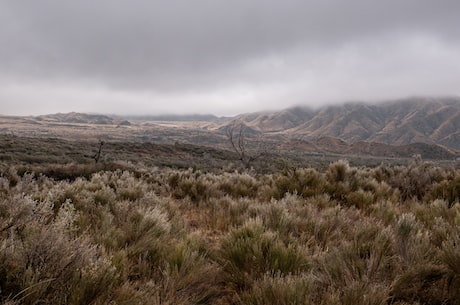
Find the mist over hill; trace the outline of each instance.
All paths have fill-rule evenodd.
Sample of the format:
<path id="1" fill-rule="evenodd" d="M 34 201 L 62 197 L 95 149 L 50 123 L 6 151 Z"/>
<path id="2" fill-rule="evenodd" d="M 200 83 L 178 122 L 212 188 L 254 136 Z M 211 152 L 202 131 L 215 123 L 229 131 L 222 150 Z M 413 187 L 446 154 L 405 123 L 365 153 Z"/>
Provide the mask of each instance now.
<path id="1" fill-rule="evenodd" d="M 200 121 L 211 122 L 216 122 L 225 120 L 225 118 L 221 118 L 211 114 L 188 114 L 184 115 L 174 114 L 165 114 L 161 115 L 131 115 L 125 116 L 127 115 L 119 116 L 127 120 L 142 121 L 153 121 L 186 122 Z"/>
<path id="2" fill-rule="evenodd" d="M 460 98 L 432 98 L 422 97 L 390 101 L 378 104 L 364 103 L 350 103 L 313 109 L 302 107 L 290 108 L 278 111 L 268 111 L 242 114 L 234 117 L 219 117 L 212 115 L 166 115 L 118 116 L 78 113 L 61 113 L 32 117 L 1 117 L 0 133 L 38 137 L 53 137 L 67 139 L 104 139 L 108 141 L 149 142 L 167 144 L 180 143 L 230 149 L 226 132 L 235 125 L 243 124 L 246 138 L 250 141 L 263 142 L 266 150 L 302 154 L 332 154 L 360 156 L 373 156 L 395 158 L 406 158 L 419 153 L 423 158 L 449 160 L 458 159 L 460 148 Z"/>
<path id="3" fill-rule="evenodd" d="M 406 145 L 416 143 L 436 144 L 445 146 L 456 150 L 460 149 L 460 98 L 453 97 L 451 98 L 411 98 L 386 102 L 377 104 L 355 103 L 324 107 L 317 110 L 299 107 L 287 109 L 280 111 L 244 114 L 240 115 L 232 120 L 242 122 L 250 127 L 269 134 L 282 134 L 289 137 L 310 141 L 326 136 L 340 139 L 349 143 L 356 143 L 362 141 L 383 143 L 391 145 Z"/>

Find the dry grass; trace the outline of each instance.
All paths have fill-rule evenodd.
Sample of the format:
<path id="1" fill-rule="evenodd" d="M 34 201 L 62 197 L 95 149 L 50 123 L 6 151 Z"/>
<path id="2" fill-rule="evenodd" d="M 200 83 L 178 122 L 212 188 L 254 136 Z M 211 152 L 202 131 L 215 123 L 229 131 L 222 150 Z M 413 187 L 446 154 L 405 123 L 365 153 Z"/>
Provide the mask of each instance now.
<path id="1" fill-rule="evenodd" d="M 460 296 L 460 204 L 459 169 L 441 170 L 433 164 L 417 160 L 408 166 L 357 168 L 344 161 L 335 162 L 322 169 L 292 167 L 268 174 L 254 172 L 204 172 L 194 169 L 181 170 L 124 164 L 35 165 L 31 167 L 0 165 L 0 301 L 4 304 L 345 304 L 459 304 Z"/>

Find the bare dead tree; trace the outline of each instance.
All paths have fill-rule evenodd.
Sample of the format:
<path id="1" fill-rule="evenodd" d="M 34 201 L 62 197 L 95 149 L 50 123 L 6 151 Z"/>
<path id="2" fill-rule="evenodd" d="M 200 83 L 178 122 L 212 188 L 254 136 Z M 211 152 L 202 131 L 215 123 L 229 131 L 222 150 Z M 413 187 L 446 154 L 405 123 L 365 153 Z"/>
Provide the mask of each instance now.
<path id="1" fill-rule="evenodd" d="M 239 124 L 237 124 L 228 127 L 226 132 L 229 141 L 233 149 L 237 154 L 244 167 L 248 169 L 251 167 L 251 163 L 261 156 L 262 152 L 257 155 L 250 155 L 247 150 L 247 143 L 245 131 L 247 127 L 242 123 Z"/>
<path id="2" fill-rule="evenodd" d="M 100 140 L 99 141 L 99 148 L 98 150 L 93 157 L 93 159 L 94 159 L 96 163 L 98 163 L 101 156 L 102 150 L 102 146 L 104 145 L 104 141 Z"/>
<path id="3" fill-rule="evenodd" d="M 95 160 L 95 163 L 98 163 L 100 159 L 102 152 L 102 148 L 104 144 L 104 142 L 103 140 L 99 140 L 99 146 L 97 152 L 92 155 L 86 155 L 86 154 L 83 156 L 91 158 Z"/>

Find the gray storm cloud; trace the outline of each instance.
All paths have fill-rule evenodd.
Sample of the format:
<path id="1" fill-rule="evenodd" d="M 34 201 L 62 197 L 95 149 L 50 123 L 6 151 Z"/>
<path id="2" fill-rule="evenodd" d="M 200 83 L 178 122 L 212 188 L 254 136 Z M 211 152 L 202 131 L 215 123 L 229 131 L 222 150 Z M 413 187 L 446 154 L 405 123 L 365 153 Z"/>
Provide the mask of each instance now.
<path id="1" fill-rule="evenodd" d="M 258 0 L 134 1 L 108 0 L 53 1 L 49 0 L 23 1 L 0 1 L 0 113 L 79 111 L 144 113 L 169 112 L 209 112 L 227 114 L 264 109 L 282 108 L 296 104 L 316 105 L 353 99 L 381 99 L 413 95 L 457 95 L 460 76 L 460 1 L 399 0 L 381 1 L 349 0 L 310 1 L 290 0 L 282 1 Z"/>

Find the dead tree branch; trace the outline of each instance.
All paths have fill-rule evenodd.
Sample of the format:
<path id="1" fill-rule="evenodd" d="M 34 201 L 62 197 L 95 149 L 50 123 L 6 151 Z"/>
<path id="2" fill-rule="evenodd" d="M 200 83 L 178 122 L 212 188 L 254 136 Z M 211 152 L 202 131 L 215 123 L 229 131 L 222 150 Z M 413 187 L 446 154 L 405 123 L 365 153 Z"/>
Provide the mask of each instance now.
<path id="1" fill-rule="evenodd" d="M 98 163 L 100 159 L 102 152 L 102 148 L 104 144 L 104 142 L 103 140 L 99 140 L 99 146 L 97 152 L 91 155 L 86 155 L 86 154 L 83 156 L 91 158 L 95 160 L 95 163 Z"/>
<path id="2" fill-rule="evenodd" d="M 104 141 L 100 140 L 99 141 L 99 148 L 95 155 L 93 156 L 93 160 L 94 159 L 96 163 L 98 163 L 101 156 L 102 150 L 102 146 L 104 145 Z"/>
<path id="3" fill-rule="evenodd" d="M 226 133 L 227 133 L 227 137 L 233 149 L 237 154 L 239 159 L 243 164 L 244 167 L 248 169 L 251 168 L 251 164 L 264 153 L 260 153 L 257 155 L 250 155 L 247 150 L 246 129 L 246 125 L 242 123 L 238 124 L 228 127 Z"/>

